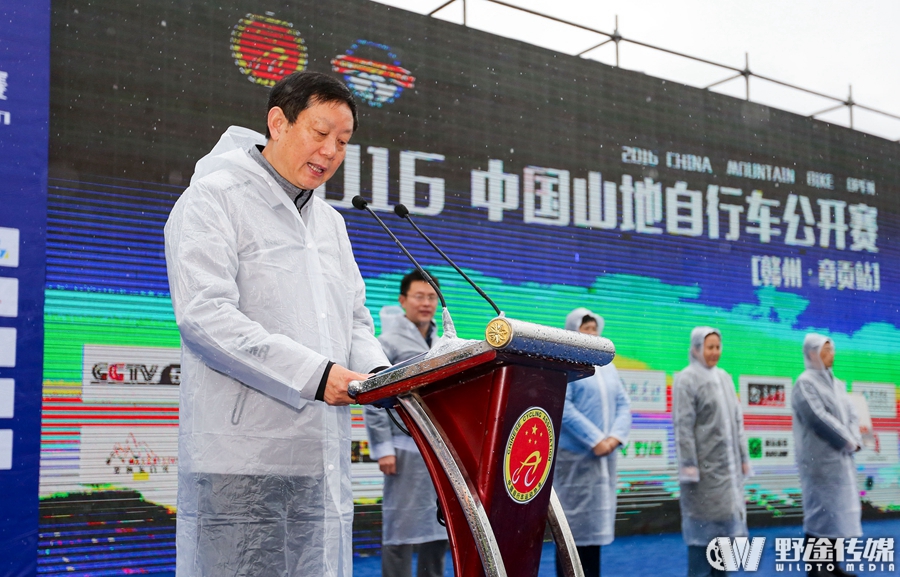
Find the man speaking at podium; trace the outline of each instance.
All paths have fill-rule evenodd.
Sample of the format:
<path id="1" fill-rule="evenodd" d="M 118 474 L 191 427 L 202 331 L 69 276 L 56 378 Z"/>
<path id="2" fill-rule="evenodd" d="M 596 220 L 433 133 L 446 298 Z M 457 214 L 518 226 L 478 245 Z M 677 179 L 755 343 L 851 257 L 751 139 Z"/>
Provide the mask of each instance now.
<path id="1" fill-rule="evenodd" d="M 364 409 L 366 427 L 370 442 L 370 454 L 378 463 L 385 476 L 382 509 L 382 575 L 386 577 L 412 577 L 412 549 L 418 549 L 417 577 L 440 577 L 444 575 L 445 556 L 448 545 L 447 530 L 437 522 L 436 494 L 424 461 L 414 441 L 391 422 L 386 410 L 367 405 Z M 419 272 L 414 270 L 401 279 L 399 302 L 402 308 L 394 306 L 384 307 L 381 312 L 382 333 L 379 339 L 390 361 L 397 364 L 429 350 L 437 343 L 436 326 L 433 320 L 437 307 L 438 297 L 436 292 Z"/>
<path id="2" fill-rule="evenodd" d="M 357 127 L 356 106 L 347 87 L 327 75 L 300 72 L 278 81 L 269 94 L 266 137 L 246 128 L 230 127 L 210 153 L 198 162 L 191 183 L 174 207 L 165 228 L 168 273 L 173 305 L 182 340 L 177 535 L 177 576 L 349 576 L 352 572 L 352 533 L 353 511 L 350 472 L 350 420 L 348 383 L 389 364 L 374 336 L 372 319 L 365 306 L 365 285 L 356 265 L 342 216 L 312 192 L 332 177 L 344 158 L 348 141 Z"/>

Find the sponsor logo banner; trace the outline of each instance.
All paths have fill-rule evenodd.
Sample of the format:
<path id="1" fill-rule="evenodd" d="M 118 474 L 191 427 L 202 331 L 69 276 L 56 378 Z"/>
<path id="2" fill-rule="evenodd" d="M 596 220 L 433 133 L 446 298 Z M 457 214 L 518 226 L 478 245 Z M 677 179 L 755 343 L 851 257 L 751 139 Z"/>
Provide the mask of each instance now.
<path id="1" fill-rule="evenodd" d="M 619 454 L 617 464 L 619 470 L 663 469 L 668 467 L 669 457 L 669 445 L 666 429 L 633 429 L 629 435 L 629 442 L 619 448 Z"/>
<path id="2" fill-rule="evenodd" d="M 745 435 L 748 445 L 748 454 L 753 465 L 795 465 L 794 450 L 794 441 L 792 431 L 760 431 L 746 430 Z"/>
<path id="3" fill-rule="evenodd" d="M 17 278 L 0 278 L 0 317 L 18 317 L 18 312 L 19 282 Z"/>
<path id="4" fill-rule="evenodd" d="M 900 434 L 896 431 L 875 431 L 872 436 L 873 443 L 864 444 L 862 449 L 855 454 L 855 460 L 857 464 L 871 465 L 888 464 L 897 464 L 900 459 L 898 456 L 898 449 L 900 449 Z"/>
<path id="5" fill-rule="evenodd" d="M 176 506 L 178 435 L 176 427 L 82 426 L 81 430 L 79 458 L 79 482 L 83 485 L 139 491 L 146 500 L 170 507 Z"/>
<path id="6" fill-rule="evenodd" d="M 20 233 L 19 229 L 13 228 L 0 227 L 0 267 L 18 267 L 20 251 L 19 247 Z"/>
<path id="7" fill-rule="evenodd" d="M 83 345 L 83 399 L 87 402 L 157 402 L 178 403 L 178 385 L 180 384 L 181 352 L 179 348 L 138 347 L 94 345 Z"/>
<path id="8" fill-rule="evenodd" d="M 15 380 L 13 379 L 4 378 L 0 380 L 0 419 L 10 419 L 14 417 L 15 385 Z"/>
<path id="9" fill-rule="evenodd" d="M 13 446 L 13 431 L 10 429 L 0 430 L 0 470 L 9 470 L 12 468 Z"/>
<path id="10" fill-rule="evenodd" d="M 852 385 L 852 392 L 861 393 L 866 400 L 868 405 L 870 416 L 874 418 L 897 418 L 897 388 L 895 384 L 891 383 L 854 382 Z"/>
<path id="11" fill-rule="evenodd" d="M 0 367 L 16 367 L 17 335 L 17 329 L 10 327 L 2 327 L 0 330 Z"/>
<path id="12" fill-rule="evenodd" d="M 790 395 L 792 384 L 792 379 L 785 377 L 774 377 L 747 375 L 741 375 L 739 379 L 740 397 L 744 414 L 751 414 L 791 415 Z"/>
<path id="13" fill-rule="evenodd" d="M 631 401 L 631 411 L 636 412 L 666 412 L 666 371 L 621 370 L 619 373 L 624 387 Z"/>

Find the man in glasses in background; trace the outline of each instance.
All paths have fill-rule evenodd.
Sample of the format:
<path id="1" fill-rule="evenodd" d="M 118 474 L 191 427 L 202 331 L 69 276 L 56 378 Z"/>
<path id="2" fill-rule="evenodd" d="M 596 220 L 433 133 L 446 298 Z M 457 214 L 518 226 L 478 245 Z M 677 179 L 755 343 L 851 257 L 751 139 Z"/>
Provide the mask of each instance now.
<path id="1" fill-rule="evenodd" d="M 382 575 L 396 577 L 412 577 L 412 552 L 418 551 L 417 577 L 440 577 L 444 575 L 444 561 L 448 545 L 446 529 L 438 523 L 436 512 L 436 494 L 423 459 L 413 440 L 392 423 L 387 411 L 368 405 L 364 410 L 371 459 L 377 460 L 380 469 L 385 476 L 382 509 Z M 384 306 L 380 313 L 382 331 L 379 340 L 388 359 L 395 364 L 430 350 L 437 340 L 434 318 L 438 301 L 437 293 L 417 270 L 403 276 L 400 287 L 399 306 Z M 431 275 L 435 283 L 440 283 Z"/>

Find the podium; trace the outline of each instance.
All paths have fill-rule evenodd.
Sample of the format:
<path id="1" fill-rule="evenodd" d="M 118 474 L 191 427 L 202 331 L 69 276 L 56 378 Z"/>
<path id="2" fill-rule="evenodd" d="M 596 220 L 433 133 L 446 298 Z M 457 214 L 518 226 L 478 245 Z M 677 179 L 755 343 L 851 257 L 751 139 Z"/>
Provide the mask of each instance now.
<path id="1" fill-rule="evenodd" d="M 575 577 L 582 574 L 573 539 L 552 486 L 555 451 L 560 430 L 567 382 L 593 374 L 595 366 L 610 363 L 615 353 L 612 343 L 607 339 L 500 317 L 489 322 L 483 342 L 443 337 L 429 353 L 397 365 L 362 382 L 351 383 L 350 393 L 358 402 L 396 410 L 422 454 L 436 490 L 440 511 L 445 519 L 456 576 L 465 577 L 537 576 L 545 530 L 548 521 L 566 574 Z"/>

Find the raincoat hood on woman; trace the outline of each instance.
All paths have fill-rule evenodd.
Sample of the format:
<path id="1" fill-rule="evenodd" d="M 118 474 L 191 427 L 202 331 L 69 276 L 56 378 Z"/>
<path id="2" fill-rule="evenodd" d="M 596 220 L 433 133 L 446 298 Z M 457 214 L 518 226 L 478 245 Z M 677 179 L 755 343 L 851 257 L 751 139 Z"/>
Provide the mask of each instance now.
<path id="1" fill-rule="evenodd" d="M 827 370 L 820 356 L 821 350 L 826 343 L 831 343 L 833 347 L 833 341 L 829 338 L 823 335 L 815 333 L 808 333 L 805 338 L 803 344 L 803 349 L 804 365 L 807 370 L 817 370 L 822 371 Z"/>
<path id="2" fill-rule="evenodd" d="M 689 360 L 691 364 L 709 370 L 713 368 L 708 366 L 703 355 L 703 349 L 706 337 L 713 334 L 717 335 L 721 340 L 721 332 L 715 328 L 707 326 L 700 326 L 694 328 L 691 333 L 690 339 Z"/>
<path id="3" fill-rule="evenodd" d="M 564 326 L 565 330 L 575 331 L 577 332 L 582 324 L 585 316 L 590 316 L 596 321 L 598 330 L 597 334 L 601 336 L 604 326 L 604 318 L 583 307 L 579 307 L 570 312 L 566 317 Z"/>

